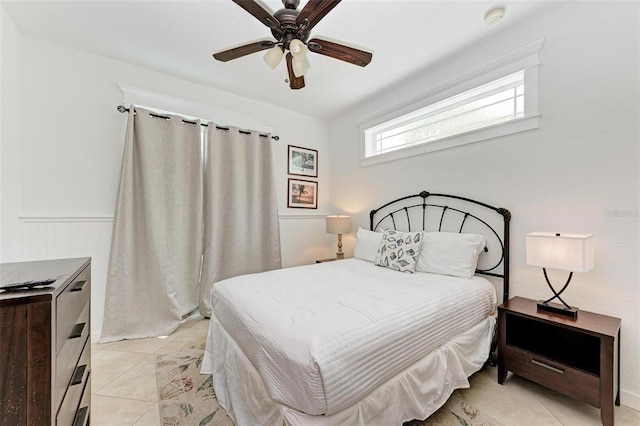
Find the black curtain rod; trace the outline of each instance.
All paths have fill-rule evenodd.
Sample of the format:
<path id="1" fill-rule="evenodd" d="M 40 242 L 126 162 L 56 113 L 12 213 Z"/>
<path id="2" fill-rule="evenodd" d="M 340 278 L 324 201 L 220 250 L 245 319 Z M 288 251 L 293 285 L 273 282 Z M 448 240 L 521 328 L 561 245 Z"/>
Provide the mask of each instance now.
<path id="1" fill-rule="evenodd" d="M 129 112 L 131 110 L 123 105 L 118 105 L 117 110 L 121 113 Z M 171 118 L 169 117 L 149 112 L 151 116 L 156 118 L 160 118 L 168 120 Z M 196 122 L 185 120 L 183 118 L 182 122 L 186 124 L 197 124 Z M 223 127 L 217 126 L 216 125 L 216 129 L 228 131 L 231 129 Z M 240 134 L 251 134 L 251 131 L 239 130 Z M 280 138 L 276 135 L 270 137 L 277 142 Z M 259 134 L 260 137 L 268 137 L 268 134 Z M 204 123 L 201 123 L 201 126 L 208 127 L 208 124 Z M 136 112 L 134 109 L 134 115 Z"/>

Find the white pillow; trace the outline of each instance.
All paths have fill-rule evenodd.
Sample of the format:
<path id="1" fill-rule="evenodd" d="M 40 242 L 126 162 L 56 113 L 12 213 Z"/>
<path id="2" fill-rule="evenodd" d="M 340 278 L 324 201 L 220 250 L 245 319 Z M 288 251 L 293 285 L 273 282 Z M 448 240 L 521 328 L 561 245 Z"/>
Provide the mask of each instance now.
<path id="1" fill-rule="evenodd" d="M 403 232 L 395 230 L 385 230 L 375 258 L 375 264 L 381 266 L 403 272 L 414 273 L 423 238 L 423 232 Z"/>
<path id="2" fill-rule="evenodd" d="M 367 230 L 360 227 L 357 232 L 357 238 L 354 251 L 354 257 L 371 262 L 375 261 L 377 251 L 383 236 L 382 233 Z"/>
<path id="3" fill-rule="evenodd" d="M 485 240 L 484 236 L 476 234 L 441 232 L 425 232 L 416 267 L 416 271 L 461 277 L 470 278 L 475 274 L 478 258 L 485 246 Z"/>

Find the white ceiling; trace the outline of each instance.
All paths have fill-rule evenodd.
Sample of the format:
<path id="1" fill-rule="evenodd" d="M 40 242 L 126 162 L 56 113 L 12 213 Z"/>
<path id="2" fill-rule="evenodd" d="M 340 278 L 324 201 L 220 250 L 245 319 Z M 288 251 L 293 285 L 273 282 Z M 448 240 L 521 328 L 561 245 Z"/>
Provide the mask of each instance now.
<path id="1" fill-rule="evenodd" d="M 401 82 L 417 72 L 496 32 L 543 12 L 555 4 L 544 1 L 468 1 L 344 0 L 327 15 L 312 31 L 311 36 L 325 38 L 373 52 L 373 61 L 363 68 L 324 56 L 310 53 L 311 68 L 305 77 L 306 87 L 295 92 L 285 83 L 286 69 L 284 62 L 272 71 L 262 61 L 263 51 L 225 63 L 213 60 L 212 53 L 258 40 L 272 39 L 269 29 L 230 0 L 185 1 L 2 1 L 2 5 L 22 34 L 105 56 L 277 106 L 330 120 L 354 103 L 366 98 L 375 92 Z M 491 26 L 484 23 L 484 14 L 497 4 L 506 7 L 505 19 Z M 269 0 L 262 3 L 273 12 L 283 7 L 280 0 Z M 299 9 L 308 1 L 302 0 Z"/>

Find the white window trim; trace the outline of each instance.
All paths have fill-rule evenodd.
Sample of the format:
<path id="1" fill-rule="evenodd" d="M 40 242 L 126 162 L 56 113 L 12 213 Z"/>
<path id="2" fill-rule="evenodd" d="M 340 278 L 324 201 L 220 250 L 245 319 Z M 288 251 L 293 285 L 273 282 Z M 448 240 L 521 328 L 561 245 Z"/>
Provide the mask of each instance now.
<path id="1" fill-rule="evenodd" d="M 361 166 L 367 166 L 467 144 L 534 129 L 539 127 L 538 94 L 538 68 L 540 64 L 539 53 L 545 42 L 545 38 L 541 38 L 472 69 L 421 92 L 412 97 L 358 121 L 360 136 Z M 404 148 L 371 157 L 365 157 L 366 142 L 365 137 L 365 130 L 371 128 L 419 109 L 516 72 L 525 69 L 525 116 L 521 118 L 423 144 Z"/>

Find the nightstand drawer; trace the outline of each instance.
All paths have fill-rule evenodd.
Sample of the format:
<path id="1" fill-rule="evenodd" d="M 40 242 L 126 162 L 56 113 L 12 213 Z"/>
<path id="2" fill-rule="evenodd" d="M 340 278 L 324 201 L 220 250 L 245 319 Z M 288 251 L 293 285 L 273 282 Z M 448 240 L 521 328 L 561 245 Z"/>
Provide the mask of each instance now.
<path id="1" fill-rule="evenodd" d="M 79 323 L 79 318 L 85 307 L 89 305 L 90 299 L 90 268 L 87 267 L 71 282 L 57 298 L 56 317 L 56 353 L 60 352 L 68 337 L 74 333 L 74 329 Z M 88 327 L 88 322 L 83 320 L 86 324 Z"/>
<path id="2" fill-rule="evenodd" d="M 507 369 L 523 377 L 571 397 L 581 400 L 598 407 L 600 403 L 599 382 L 598 377 L 550 360 L 544 357 L 511 347 L 506 346 L 505 350 L 507 361 Z"/>

